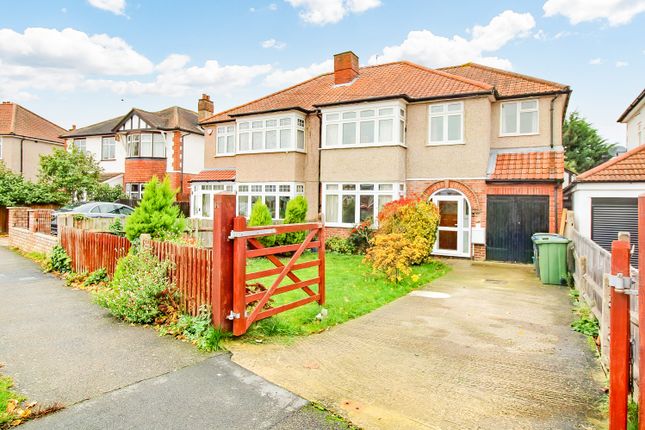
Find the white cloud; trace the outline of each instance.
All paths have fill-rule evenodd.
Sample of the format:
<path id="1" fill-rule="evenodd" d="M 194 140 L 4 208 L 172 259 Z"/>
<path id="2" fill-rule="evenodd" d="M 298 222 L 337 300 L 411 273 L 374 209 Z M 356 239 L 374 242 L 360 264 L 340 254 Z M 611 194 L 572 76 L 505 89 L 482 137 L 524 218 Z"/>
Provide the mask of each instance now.
<path id="1" fill-rule="evenodd" d="M 292 6 L 292 7 L 302 9 L 299 14 L 300 18 L 305 22 L 317 25 L 324 25 L 341 21 L 344 17 L 351 13 L 358 14 L 381 5 L 381 0 L 284 0 Z"/>
<path id="2" fill-rule="evenodd" d="M 278 7 L 277 8 L 277 4 L 273 3 L 271 3 L 270 5 L 269 3 L 268 9 L 271 11 L 276 11 Z"/>
<path id="3" fill-rule="evenodd" d="M 321 74 L 331 72 L 333 69 L 333 62 L 331 59 L 320 63 L 314 63 L 307 67 L 301 67 L 290 70 L 286 70 L 278 69 L 269 74 L 264 80 L 265 85 L 278 88 L 284 87 L 298 83 Z"/>
<path id="4" fill-rule="evenodd" d="M 121 38 L 109 36 L 105 34 L 89 35 L 83 32 L 69 28 L 62 30 L 43 28 L 27 28 L 22 34 L 10 29 L 0 29 L 0 57 L 6 60 L 26 65 L 46 67 L 68 68 L 72 67 L 83 72 L 113 75 L 124 75 L 145 74 L 151 72 L 154 67 L 152 62 L 137 52 Z"/>
<path id="5" fill-rule="evenodd" d="M 630 64 L 628 62 L 624 61 L 617 61 L 615 64 L 616 67 L 619 68 L 626 67 Z"/>
<path id="6" fill-rule="evenodd" d="M 126 1 L 124 0 L 88 0 L 88 3 L 94 7 L 111 12 L 117 15 L 125 15 Z"/>
<path id="7" fill-rule="evenodd" d="M 286 43 L 278 41 L 275 39 L 271 38 L 263 41 L 259 44 L 263 47 L 261 48 L 269 49 L 271 48 L 279 50 L 283 49 L 286 47 Z"/>
<path id="8" fill-rule="evenodd" d="M 603 62 L 602 58 L 594 58 L 589 61 L 589 64 L 594 65 L 599 65 L 603 63 Z"/>
<path id="9" fill-rule="evenodd" d="M 458 64 L 473 61 L 499 68 L 510 69 L 512 65 L 508 59 L 501 58 L 494 56 L 485 56 L 484 53 L 497 51 L 510 42 L 515 39 L 529 36 L 531 30 L 535 25 L 535 21 L 530 13 L 518 13 L 508 10 L 496 16 L 485 26 L 476 25 L 468 32 L 472 35 L 468 40 L 456 34 L 450 38 L 433 34 L 430 30 L 418 30 L 409 32 L 407 37 L 400 45 L 388 46 L 384 48 L 381 54 L 371 56 L 368 63 L 375 64 L 396 61 L 404 59 L 417 62 L 430 67 L 439 67 Z"/>
<path id="10" fill-rule="evenodd" d="M 630 22 L 634 16 L 645 11 L 645 0 L 547 0 L 543 6 L 545 16 L 550 17 L 557 15 L 562 15 L 569 19 L 570 23 L 574 25 L 579 23 L 601 19 L 606 19 L 611 26 L 616 26 L 626 24 Z"/>

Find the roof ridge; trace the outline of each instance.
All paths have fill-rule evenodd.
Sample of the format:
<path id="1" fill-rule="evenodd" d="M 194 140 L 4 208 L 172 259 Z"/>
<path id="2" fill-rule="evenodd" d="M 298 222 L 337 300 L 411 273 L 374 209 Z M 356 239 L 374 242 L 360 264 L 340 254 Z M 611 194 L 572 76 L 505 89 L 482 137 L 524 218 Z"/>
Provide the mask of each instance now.
<path id="1" fill-rule="evenodd" d="M 498 73 L 516 77 L 539 83 L 561 87 L 562 89 L 569 88 L 569 86 L 553 81 L 551 81 L 520 73 L 484 65 L 479 63 L 473 62 L 469 62 L 459 65 L 445 67 L 440 69 L 451 69 L 461 67 L 474 67 Z"/>
<path id="2" fill-rule="evenodd" d="M 400 63 L 409 65 L 425 71 L 438 74 L 445 77 L 457 80 L 473 85 L 478 86 L 484 89 L 493 89 L 495 86 L 483 82 L 461 76 L 452 74 L 439 69 L 435 69 L 428 67 L 412 62 L 405 60 L 398 62 Z"/>
<path id="3" fill-rule="evenodd" d="M 589 178 L 591 176 L 616 164 L 633 155 L 645 150 L 645 145 L 640 145 L 636 147 L 601 164 L 580 174 L 576 178 L 576 180 Z"/>
<path id="4" fill-rule="evenodd" d="M 617 122 L 621 123 L 631 112 L 640 102 L 644 97 L 645 99 L 645 87 L 641 92 L 630 104 L 617 120 Z"/>

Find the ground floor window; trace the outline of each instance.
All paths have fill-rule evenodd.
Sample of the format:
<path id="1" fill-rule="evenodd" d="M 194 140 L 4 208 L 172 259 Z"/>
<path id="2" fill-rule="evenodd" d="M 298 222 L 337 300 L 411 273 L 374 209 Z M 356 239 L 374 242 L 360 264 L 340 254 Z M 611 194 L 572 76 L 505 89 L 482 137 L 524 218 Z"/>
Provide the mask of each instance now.
<path id="1" fill-rule="evenodd" d="M 405 183 L 323 183 L 323 211 L 326 225 L 344 227 L 351 227 L 369 218 L 377 220 L 380 209 L 388 202 L 399 199 L 405 195 Z"/>
<path id="2" fill-rule="evenodd" d="M 298 195 L 304 195 L 304 184 L 298 183 L 287 183 L 282 182 L 278 183 L 242 183 L 237 185 L 237 211 L 238 215 L 249 217 L 253 203 L 260 199 L 268 207 L 273 219 L 277 220 L 284 219 L 287 203 L 293 198 Z"/>
<path id="3" fill-rule="evenodd" d="M 125 192 L 127 196 L 131 199 L 134 199 L 138 200 L 142 198 L 143 192 L 145 187 L 145 183 L 127 183 L 125 188 Z"/>
<path id="4" fill-rule="evenodd" d="M 213 214 L 212 209 L 213 195 L 222 192 L 232 192 L 234 189 L 234 182 L 219 182 L 217 183 L 193 183 L 191 186 L 191 217 L 200 218 L 211 218 Z"/>

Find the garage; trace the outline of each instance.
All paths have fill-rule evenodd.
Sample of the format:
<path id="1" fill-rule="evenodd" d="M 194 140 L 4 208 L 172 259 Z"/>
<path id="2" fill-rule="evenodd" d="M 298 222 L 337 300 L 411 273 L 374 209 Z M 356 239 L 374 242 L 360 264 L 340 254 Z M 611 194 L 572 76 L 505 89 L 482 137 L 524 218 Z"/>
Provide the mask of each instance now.
<path id="1" fill-rule="evenodd" d="M 591 198 L 591 236 L 592 240 L 605 249 L 611 252 L 611 247 L 612 241 L 617 239 L 618 232 L 630 232 L 630 240 L 632 244 L 638 244 L 638 209 L 637 198 L 597 198 Z M 631 264 L 637 267 L 638 255 L 637 247 L 634 247 L 634 251 L 631 257 Z"/>
<path id="2" fill-rule="evenodd" d="M 528 263 L 532 262 L 533 248 L 531 237 L 535 232 L 549 232 L 549 196 L 523 195 L 487 195 L 486 255 L 488 260 Z"/>

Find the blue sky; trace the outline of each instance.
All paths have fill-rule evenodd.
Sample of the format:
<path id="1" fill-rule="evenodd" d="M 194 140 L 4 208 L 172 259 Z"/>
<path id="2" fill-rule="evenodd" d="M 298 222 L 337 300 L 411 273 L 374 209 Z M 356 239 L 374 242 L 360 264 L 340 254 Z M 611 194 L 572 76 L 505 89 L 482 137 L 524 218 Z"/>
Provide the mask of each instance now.
<path id="1" fill-rule="evenodd" d="M 645 85 L 645 0 L 460 1 L 344 0 L 193 1 L 115 0 L 22 1 L 4 0 L 0 24 L 0 99 L 18 102 L 64 127 L 82 126 L 124 114 L 133 106 L 152 111 L 174 105 L 195 109 L 200 93 L 209 92 L 218 111 L 253 99 L 331 69 L 332 54 L 350 49 L 358 54 L 363 65 L 405 59 L 434 67 L 477 61 L 570 85 L 574 92 L 568 109 L 578 109 L 612 142 L 624 143 L 624 128 L 614 121 Z"/>

